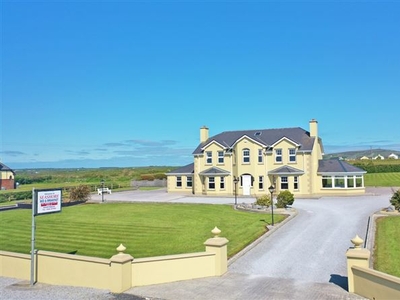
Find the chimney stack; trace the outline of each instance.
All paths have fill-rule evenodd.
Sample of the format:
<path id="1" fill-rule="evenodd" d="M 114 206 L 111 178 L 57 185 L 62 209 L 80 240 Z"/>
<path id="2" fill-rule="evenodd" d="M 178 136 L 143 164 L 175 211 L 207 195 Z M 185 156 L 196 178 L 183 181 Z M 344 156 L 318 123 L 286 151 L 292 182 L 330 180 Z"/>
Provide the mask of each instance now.
<path id="1" fill-rule="evenodd" d="M 204 126 L 200 128 L 200 143 L 203 143 L 208 140 L 209 136 L 209 128 L 204 125 Z"/>
<path id="2" fill-rule="evenodd" d="M 317 137 L 318 139 L 318 124 L 317 120 L 313 119 L 312 118 L 309 122 L 310 130 L 310 136 L 313 137 Z"/>

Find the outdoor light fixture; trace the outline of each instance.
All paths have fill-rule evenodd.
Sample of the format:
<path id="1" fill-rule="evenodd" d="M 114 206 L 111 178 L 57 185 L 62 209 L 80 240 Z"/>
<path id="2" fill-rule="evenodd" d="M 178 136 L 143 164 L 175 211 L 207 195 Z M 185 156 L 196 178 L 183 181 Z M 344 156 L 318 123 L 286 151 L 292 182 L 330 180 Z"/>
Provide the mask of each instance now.
<path id="1" fill-rule="evenodd" d="M 272 184 L 268 189 L 271 194 L 271 208 L 272 222 L 272 226 L 274 226 L 274 214 L 273 207 L 274 209 L 273 193 L 275 192 L 275 188 Z"/>
<path id="2" fill-rule="evenodd" d="M 239 178 L 234 176 L 234 179 L 233 179 L 235 190 L 234 189 L 235 199 L 235 209 L 237 205 L 237 183 L 238 183 L 240 179 Z"/>
<path id="3" fill-rule="evenodd" d="M 101 180 L 102 190 L 101 194 L 102 196 L 102 202 L 104 202 L 104 182 L 105 184 L 104 180 Z"/>

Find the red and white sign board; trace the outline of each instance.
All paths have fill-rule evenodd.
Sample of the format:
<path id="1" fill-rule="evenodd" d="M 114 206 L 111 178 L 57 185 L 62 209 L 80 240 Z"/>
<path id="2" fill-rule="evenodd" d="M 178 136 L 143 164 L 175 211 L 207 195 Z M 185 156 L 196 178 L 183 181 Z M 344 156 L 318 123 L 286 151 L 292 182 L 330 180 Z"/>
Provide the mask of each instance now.
<path id="1" fill-rule="evenodd" d="M 62 190 L 60 189 L 54 189 L 50 190 L 35 190 L 35 198 L 36 202 L 35 209 L 35 215 L 39 215 L 43 214 L 61 212 L 62 202 Z"/>

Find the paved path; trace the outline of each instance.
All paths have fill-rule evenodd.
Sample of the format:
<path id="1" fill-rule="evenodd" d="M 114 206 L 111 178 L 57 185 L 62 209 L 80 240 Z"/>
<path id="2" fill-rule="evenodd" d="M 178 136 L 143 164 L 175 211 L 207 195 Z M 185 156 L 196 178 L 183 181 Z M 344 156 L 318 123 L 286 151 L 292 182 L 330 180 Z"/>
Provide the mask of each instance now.
<path id="1" fill-rule="evenodd" d="M 294 205 L 298 212 L 297 216 L 281 227 L 277 227 L 271 234 L 267 235 L 253 248 L 231 259 L 227 274 L 217 278 L 208 278 L 133 288 L 120 295 L 112 295 L 105 291 L 93 289 L 76 289 L 69 287 L 46 286 L 46 297 L 37 293 L 38 297 L 26 297 L 8 285 L 0 290 L 0 299 L 3 295 L 10 299 L 57 299 L 65 297 L 64 299 L 141 299 L 139 298 L 176 300 L 183 299 L 225 299 L 229 300 L 238 299 L 363 299 L 355 295 L 349 295 L 345 289 L 347 280 L 345 252 L 351 246 L 350 239 L 357 235 L 365 239 L 368 218 L 371 214 L 389 205 L 391 189 L 371 191 L 378 194 L 358 197 L 341 197 L 314 199 L 296 199 Z M 152 201 L 198 203 L 233 204 L 233 198 L 188 197 L 181 195 L 168 194 L 161 190 L 160 191 L 142 192 L 138 191 L 119 193 L 105 196 L 106 201 L 135 201 L 148 202 Z M 254 202 L 252 198 L 239 198 L 238 202 Z M 101 201 L 101 196 L 92 196 L 93 201 Z M 9 279 L 0 277 L 0 288 L 2 282 Z M 65 292 L 70 288 L 72 292 Z"/>

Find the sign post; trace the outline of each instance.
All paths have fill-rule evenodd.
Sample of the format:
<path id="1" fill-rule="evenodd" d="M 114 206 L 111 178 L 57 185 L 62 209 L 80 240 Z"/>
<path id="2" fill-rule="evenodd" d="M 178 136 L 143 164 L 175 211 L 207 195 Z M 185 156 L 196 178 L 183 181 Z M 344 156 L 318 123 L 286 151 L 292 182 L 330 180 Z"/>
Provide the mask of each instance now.
<path id="1" fill-rule="evenodd" d="M 33 187 L 32 194 L 32 222 L 31 245 L 31 268 L 30 285 L 33 286 L 35 282 L 35 264 L 36 260 L 35 238 L 35 229 L 36 231 L 35 217 L 38 215 L 61 212 L 62 202 L 62 189 L 45 189 L 37 190 Z"/>

